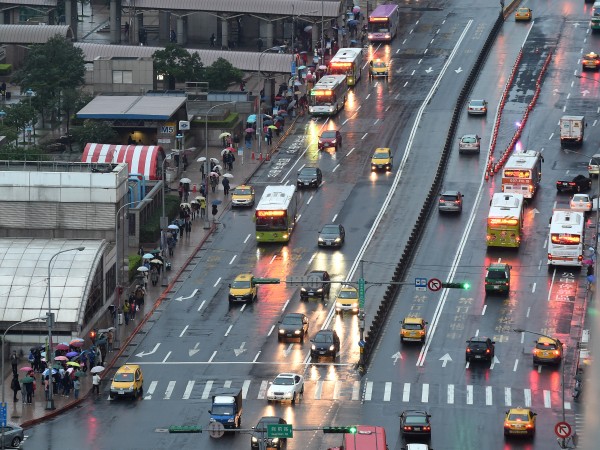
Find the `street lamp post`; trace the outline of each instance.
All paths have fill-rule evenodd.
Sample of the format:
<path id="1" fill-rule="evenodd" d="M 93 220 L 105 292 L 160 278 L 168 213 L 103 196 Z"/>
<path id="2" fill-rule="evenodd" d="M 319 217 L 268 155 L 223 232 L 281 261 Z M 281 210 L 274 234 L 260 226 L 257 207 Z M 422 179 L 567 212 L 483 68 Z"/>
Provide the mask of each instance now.
<path id="1" fill-rule="evenodd" d="M 321 0 L 321 65 L 325 65 L 324 56 L 325 47 L 324 38 L 324 0 Z"/>
<path id="2" fill-rule="evenodd" d="M 205 162 L 204 160 L 205 168 L 205 181 L 205 201 L 206 207 L 204 225 L 204 229 L 210 229 L 210 224 L 208 214 L 208 208 L 209 204 L 208 200 L 209 196 L 209 187 L 210 167 L 208 153 L 208 117 L 210 112 L 215 108 L 226 105 L 236 103 L 231 101 L 218 104 L 213 106 L 207 110 L 205 118 Z M 260 57 L 259 59 L 259 68 L 260 66 Z"/>
<path id="3" fill-rule="evenodd" d="M 2 338 L 1 349 L 2 353 L 1 372 L 3 378 L 4 376 L 4 362 L 5 358 L 4 345 L 6 341 L 6 336 L 9 331 L 16 326 L 21 324 L 39 320 L 43 320 L 46 318 L 42 316 L 23 321 L 17 322 L 11 325 L 7 328 L 3 334 Z M 4 450 L 4 435 L 5 431 L 4 424 L 0 424 L 2 426 L 1 437 L 1 449 Z M 2 407 L 5 407 L 5 386 L 3 381 L 1 401 Z M 22 395 L 26 394 L 23 391 Z"/>
<path id="4" fill-rule="evenodd" d="M 48 367 L 50 367 L 50 380 L 52 374 L 51 372 L 53 363 L 52 344 L 52 330 L 54 319 L 52 315 L 51 304 L 51 265 L 54 258 L 63 253 L 74 251 L 83 251 L 86 247 L 79 247 L 62 250 L 51 256 L 48 263 L 48 348 L 46 358 L 48 363 Z M 53 383 L 49 382 L 49 397 L 46 404 L 46 410 L 54 410 L 55 408 L 53 397 Z"/>

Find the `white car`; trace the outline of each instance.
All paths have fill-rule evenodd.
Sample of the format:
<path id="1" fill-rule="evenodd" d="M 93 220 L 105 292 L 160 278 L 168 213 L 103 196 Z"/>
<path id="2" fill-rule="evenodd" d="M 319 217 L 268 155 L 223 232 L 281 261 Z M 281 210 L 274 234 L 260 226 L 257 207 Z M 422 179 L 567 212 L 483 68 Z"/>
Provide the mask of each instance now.
<path id="1" fill-rule="evenodd" d="M 570 201 L 570 208 L 572 211 L 583 212 L 587 212 L 592 210 L 592 201 L 591 197 L 587 194 L 574 194 Z"/>
<path id="2" fill-rule="evenodd" d="M 482 99 L 471 99 L 468 104 L 467 111 L 469 115 L 487 115 L 487 101 Z"/>
<path id="3" fill-rule="evenodd" d="M 588 173 L 591 178 L 594 175 L 598 176 L 600 172 L 598 161 L 600 161 L 600 153 L 593 155 L 588 164 Z"/>
<path id="4" fill-rule="evenodd" d="M 294 373 L 280 373 L 270 384 L 266 395 L 267 401 L 289 401 L 293 404 L 303 395 L 304 389 L 304 376 Z"/>

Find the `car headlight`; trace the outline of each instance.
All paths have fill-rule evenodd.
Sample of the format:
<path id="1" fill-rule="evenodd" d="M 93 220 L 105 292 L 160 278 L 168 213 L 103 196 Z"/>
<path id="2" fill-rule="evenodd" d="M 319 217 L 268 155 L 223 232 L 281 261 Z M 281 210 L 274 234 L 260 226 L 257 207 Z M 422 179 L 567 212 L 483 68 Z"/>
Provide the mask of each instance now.
<path id="1" fill-rule="evenodd" d="M 335 348 L 334 345 L 331 345 L 329 348 L 330 351 L 334 351 Z"/>
<path id="2" fill-rule="evenodd" d="M 229 418 L 227 422 L 229 423 L 234 422 L 235 419 L 233 418 Z"/>
<path id="3" fill-rule="evenodd" d="M 311 347 L 311 348 L 313 351 L 316 350 L 316 346 L 313 344 Z"/>
<path id="4" fill-rule="evenodd" d="M 318 240 L 319 242 L 323 242 L 325 240 L 321 237 L 319 237 Z"/>
<path id="5" fill-rule="evenodd" d="M 319 293 L 323 291 L 322 287 L 321 289 L 320 287 L 317 291 L 318 293 L 319 291 Z"/>
<path id="6" fill-rule="evenodd" d="M 294 334 L 298 335 L 302 332 L 300 330 L 296 330 L 295 329 Z"/>
<path id="7" fill-rule="evenodd" d="M 216 420 L 215 419 L 211 417 L 209 420 L 211 422 L 215 422 Z"/>
<path id="8" fill-rule="evenodd" d="M 304 287 L 302 287 L 301 290 L 301 292 L 306 292 L 306 288 Z"/>
<path id="9" fill-rule="evenodd" d="M 279 330 L 279 334 L 284 334 L 285 332 L 285 330 L 281 329 Z"/>
<path id="10" fill-rule="evenodd" d="M 331 141 L 331 144 L 336 144 L 336 140 L 332 140 L 334 141 Z"/>
<path id="11" fill-rule="evenodd" d="M 258 439 L 254 436 L 252 436 L 251 441 L 253 443 L 258 443 Z"/>
<path id="12" fill-rule="evenodd" d="M 272 443 L 277 444 L 279 440 L 279 438 L 273 438 L 272 441 Z"/>
<path id="13" fill-rule="evenodd" d="M 340 242 L 341 240 L 341 238 L 339 237 L 335 239 L 335 242 Z"/>

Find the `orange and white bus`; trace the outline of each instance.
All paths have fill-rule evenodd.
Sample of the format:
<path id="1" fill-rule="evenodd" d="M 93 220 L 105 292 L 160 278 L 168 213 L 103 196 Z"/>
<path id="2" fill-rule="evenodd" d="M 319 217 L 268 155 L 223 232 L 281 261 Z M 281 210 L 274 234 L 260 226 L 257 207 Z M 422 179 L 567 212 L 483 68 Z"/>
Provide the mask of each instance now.
<path id="1" fill-rule="evenodd" d="M 343 437 L 343 442 L 341 446 L 328 449 L 329 450 L 388 450 L 385 429 L 379 426 L 357 425 L 357 433 L 345 433 Z"/>
<path id="2" fill-rule="evenodd" d="M 502 192 L 507 193 L 516 193 L 521 194 L 526 198 L 532 198 L 535 194 L 540 185 L 542 173 L 541 166 L 543 158 L 539 152 L 533 151 L 526 151 L 513 154 L 508 160 L 502 174 Z"/>
<path id="3" fill-rule="evenodd" d="M 333 75 L 346 75 L 348 85 L 351 86 L 355 85 L 360 80 L 362 73 L 362 61 L 363 57 L 361 48 L 341 48 L 330 61 L 329 64 L 328 72 Z"/>

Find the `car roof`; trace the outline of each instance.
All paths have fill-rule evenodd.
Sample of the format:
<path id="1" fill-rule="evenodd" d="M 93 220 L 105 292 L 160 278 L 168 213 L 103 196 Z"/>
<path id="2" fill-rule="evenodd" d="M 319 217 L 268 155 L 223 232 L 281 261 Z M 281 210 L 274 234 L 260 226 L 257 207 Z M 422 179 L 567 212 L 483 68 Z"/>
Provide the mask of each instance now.
<path id="1" fill-rule="evenodd" d="M 540 343 L 545 343 L 558 344 L 559 340 L 557 339 L 544 336 L 542 336 L 538 338 L 537 342 Z"/>
<path id="2" fill-rule="evenodd" d="M 447 191 L 443 191 L 441 195 L 456 196 L 460 195 L 459 194 L 459 192 L 454 190 L 445 190 Z"/>
<path id="3" fill-rule="evenodd" d="M 406 410 L 401 413 L 407 416 L 410 415 L 418 415 L 425 416 L 429 415 L 426 411 L 422 410 Z"/>
<path id="4" fill-rule="evenodd" d="M 343 285 L 341 289 L 342 290 L 344 290 L 349 291 L 347 290 L 353 291 L 357 291 L 357 290 L 354 286 L 348 285 Z"/>
<path id="5" fill-rule="evenodd" d="M 322 229 L 326 228 L 327 227 L 333 227 L 339 229 L 339 226 L 341 225 L 333 223 L 331 223 L 323 225 Z"/>
<path id="6" fill-rule="evenodd" d="M 412 324 L 419 324 L 425 321 L 421 318 L 415 317 L 406 317 L 403 322 L 405 323 Z"/>
<path id="7" fill-rule="evenodd" d="M 323 329 L 318 331 L 315 336 L 318 335 L 333 335 L 335 333 L 334 330 Z"/>
<path id="8" fill-rule="evenodd" d="M 236 276 L 235 280 L 238 281 L 251 280 L 253 277 L 253 275 L 249 273 L 244 273 Z"/>
<path id="9" fill-rule="evenodd" d="M 316 167 L 312 167 L 313 166 L 309 167 L 305 167 L 300 170 L 300 173 L 305 172 L 309 172 L 316 171 L 319 169 Z"/>
<path id="10" fill-rule="evenodd" d="M 126 364 L 122 366 L 117 370 L 117 373 L 126 373 L 135 372 L 138 368 L 139 370 L 140 366 L 136 364 Z"/>
<path id="11" fill-rule="evenodd" d="M 284 317 L 295 317 L 302 318 L 306 316 L 302 313 L 287 313 Z"/>
<path id="12" fill-rule="evenodd" d="M 470 338 L 470 342 L 486 342 L 489 338 L 485 336 L 474 336 Z"/>
<path id="13" fill-rule="evenodd" d="M 471 103 L 480 102 L 482 103 L 486 101 L 483 99 L 471 99 L 470 101 Z"/>
<path id="14" fill-rule="evenodd" d="M 515 407 L 517 408 L 512 408 L 508 410 L 508 414 L 527 414 L 531 411 L 529 408 Z"/>
<path id="15" fill-rule="evenodd" d="M 321 136 L 327 133 L 331 133 L 335 134 L 338 130 L 334 129 L 329 129 L 331 130 L 324 130 L 321 134 Z"/>

